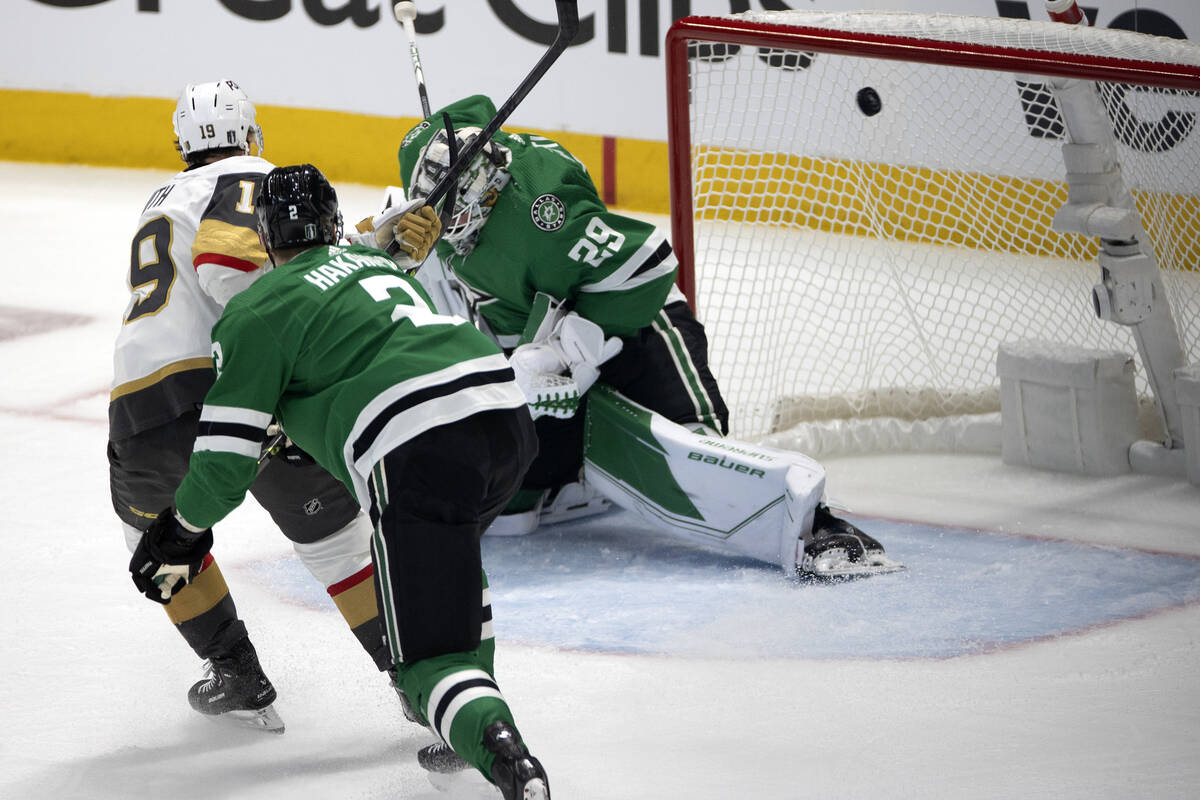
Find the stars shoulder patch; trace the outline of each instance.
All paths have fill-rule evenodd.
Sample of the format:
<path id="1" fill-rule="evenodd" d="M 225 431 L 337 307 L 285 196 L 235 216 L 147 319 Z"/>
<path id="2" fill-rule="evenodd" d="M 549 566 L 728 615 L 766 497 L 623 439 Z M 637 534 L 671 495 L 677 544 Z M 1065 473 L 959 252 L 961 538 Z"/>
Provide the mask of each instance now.
<path id="1" fill-rule="evenodd" d="M 549 232 L 557 230 L 562 227 L 565 222 L 565 204 L 553 194 L 547 193 L 541 195 L 535 199 L 531 206 L 531 217 L 534 223 L 539 229 Z"/>

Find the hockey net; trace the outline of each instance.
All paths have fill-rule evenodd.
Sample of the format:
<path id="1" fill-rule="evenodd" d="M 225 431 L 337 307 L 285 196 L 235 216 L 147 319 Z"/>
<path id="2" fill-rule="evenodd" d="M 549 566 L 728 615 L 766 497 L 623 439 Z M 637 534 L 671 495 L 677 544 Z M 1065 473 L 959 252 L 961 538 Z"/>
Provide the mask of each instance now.
<path id="1" fill-rule="evenodd" d="M 680 19 L 669 32 L 667 60 L 674 244 L 681 261 L 681 284 L 708 330 L 712 365 L 732 411 L 732 434 L 752 440 L 800 430 L 786 442 L 815 455 L 862 449 L 998 447 L 999 391 L 995 360 L 1000 342 L 1033 338 L 1137 354 L 1130 329 L 1096 318 L 1090 292 L 1100 278 L 1097 238 L 1054 231 L 1050 222 L 1067 198 L 1063 122 L 1043 75 L 1096 81 L 1112 123 L 1122 170 L 1152 244 L 1190 362 L 1200 355 L 1200 49 L 1184 41 L 1049 22 L 880 12 L 840 13 L 789 11 Z M 1148 408 L 1153 404 L 1139 364 L 1138 391 Z M 969 420 L 985 420 L 996 432 L 973 433 Z"/>

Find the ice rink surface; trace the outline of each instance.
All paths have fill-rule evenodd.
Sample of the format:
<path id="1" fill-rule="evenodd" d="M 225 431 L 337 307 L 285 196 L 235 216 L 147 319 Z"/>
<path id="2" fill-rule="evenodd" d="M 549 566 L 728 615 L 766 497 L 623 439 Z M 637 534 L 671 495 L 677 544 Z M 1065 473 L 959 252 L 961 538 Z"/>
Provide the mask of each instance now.
<path id="1" fill-rule="evenodd" d="M 670 798 L 1194 798 L 1200 781 L 1200 489 L 1179 481 L 1137 475 L 1094 479 L 1007 467 L 996 456 L 896 455 L 826 459 L 830 494 L 910 568 L 905 573 L 835 586 L 799 585 L 767 567 L 674 542 L 621 512 L 549 528 L 524 539 L 484 541 L 496 615 L 498 679 L 559 800 Z M 201 667 L 158 608 L 133 591 L 126 569 L 129 557 L 109 499 L 104 451 L 112 347 L 125 303 L 130 237 L 144 201 L 167 173 L 0 163 L 0 227 L 8 244 L 0 293 L 0 497 L 7 512 L 0 526 L 0 798 L 491 798 L 499 794 L 472 781 L 439 792 L 415 763 L 415 752 L 432 737 L 403 720 L 387 682 L 368 662 L 326 596 L 252 500 L 217 527 L 216 553 L 274 684 L 288 732 L 281 737 L 231 730 L 190 712 L 184 696 Z M 347 220 L 375 211 L 379 187 L 337 186 Z"/>

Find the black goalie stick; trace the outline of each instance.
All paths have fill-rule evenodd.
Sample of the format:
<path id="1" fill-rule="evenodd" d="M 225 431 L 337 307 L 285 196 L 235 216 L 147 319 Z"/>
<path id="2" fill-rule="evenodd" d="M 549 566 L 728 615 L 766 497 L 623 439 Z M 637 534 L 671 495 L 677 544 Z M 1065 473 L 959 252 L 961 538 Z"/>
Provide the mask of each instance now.
<path id="1" fill-rule="evenodd" d="M 570 44 L 577 34 L 579 27 L 577 0 L 556 0 L 558 24 L 555 38 L 546 52 L 483 129 L 479 135 L 453 159 L 448 169 L 425 199 L 428 204 L 436 205 L 448 192 L 475 157 Z M 403 22 L 399 8 L 407 0 L 401 0 L 393 5 L 397 18 Z M 423 73 L 418 78 L 418 87 L 425 104 Z M 448 132 L 453 140 L 453 135 L 447 124 Z M 430 114 L 425 108 L 426 118 Z M 419 62 L 415 62 L 415 67 L 419 67 Z M 412 49 L 415 54 L 415 45 Z"/>

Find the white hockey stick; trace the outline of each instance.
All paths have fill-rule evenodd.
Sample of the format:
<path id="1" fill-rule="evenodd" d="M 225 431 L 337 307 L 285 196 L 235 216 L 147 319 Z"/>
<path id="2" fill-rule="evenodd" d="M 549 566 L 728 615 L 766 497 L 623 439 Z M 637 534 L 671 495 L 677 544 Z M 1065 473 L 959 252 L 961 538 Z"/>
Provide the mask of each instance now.
<path id="1" fill-rule="evenodd" d="M 394 16 L 404 29 L 409 45 L 410 55 L 424 118 L 428 118 L 431 113 L 419 52 L 417 47 L 414 21 L 418 12 L 415 4 L 409 0 L 395 0 L 393 7 Z"/>

